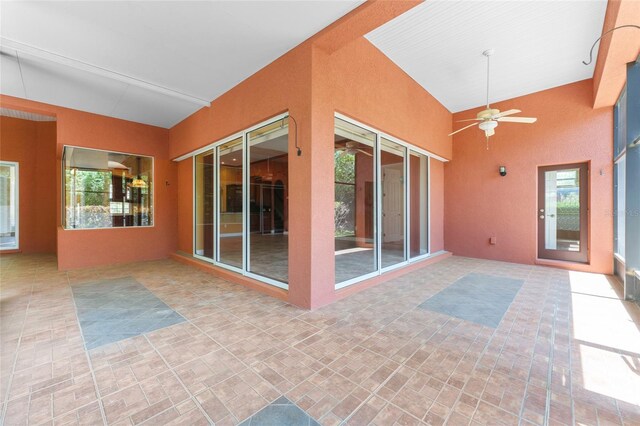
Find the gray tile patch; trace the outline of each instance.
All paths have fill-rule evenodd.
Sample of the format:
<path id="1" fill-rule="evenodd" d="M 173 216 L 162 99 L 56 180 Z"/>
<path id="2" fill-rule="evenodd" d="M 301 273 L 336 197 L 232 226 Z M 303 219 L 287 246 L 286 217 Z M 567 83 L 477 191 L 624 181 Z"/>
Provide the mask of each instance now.
<path id="1" fill-rule="evenodd" d="M 79 321 L 87 350 L 149 332 L 186 321 L 183 317 L 168 306 L 151 292 L 131 277 L 127 277 L 72 286 Z"/>
<path id="2" fill-rule="evenodd" d="M 240 426 L 321 426 L 304 411 L 285 397 L 281 397 L 251 416 L 240 424 Z"/>
<path id="3" fill-rule="evenodd" d="M 523 284 L 524 280 L 473 273 L 464 276 L 418 306 L 422 308 L 494 328 L 498 326 L 513 300 Z"/>

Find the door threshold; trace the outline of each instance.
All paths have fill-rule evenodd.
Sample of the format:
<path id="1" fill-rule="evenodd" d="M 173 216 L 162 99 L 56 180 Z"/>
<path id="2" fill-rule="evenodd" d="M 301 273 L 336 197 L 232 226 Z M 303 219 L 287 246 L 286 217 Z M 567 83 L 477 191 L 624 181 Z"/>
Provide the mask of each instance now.
<path id="1" fill-rule="evenodd" d="M 536 265 L 557 267 L 557 268 L 573 270 L 585 272 L 593 272 L 590 262 L 578 262 L 559 260 L 540 258 L 536 258 L 535 263 Z"/>

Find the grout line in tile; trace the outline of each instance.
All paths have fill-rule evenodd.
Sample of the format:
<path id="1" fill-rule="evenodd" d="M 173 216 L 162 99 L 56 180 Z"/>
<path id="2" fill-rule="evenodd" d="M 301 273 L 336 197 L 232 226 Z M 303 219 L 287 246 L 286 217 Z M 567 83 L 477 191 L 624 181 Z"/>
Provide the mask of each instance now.
<path id="1" fill-rule="evenodd" d="M 89 351 L 86 346 L 84 335 L 82 331 L 79 319 L 78 314 L 77 306 L 75 300 L 68 275 L 66 273 L 67 279 L 67 291 L 71 293 L 71 298 L 73 302 L 74 314 L 83 344 L 84 353 L 87 360 L 95 391 L 102 418 L 103 424 L 105 426 L 107 425 L 107 419 L 103 404 L 101 395 L 100 391 L 95 374 L 95 370 L 93 366 Z"/>
<path id="2" fill-rule="evenodd" d="M 0 413 L 0 425 L 4 423 L 5 416 L 7 411 L 10 399 L 11 389 L 13 382 L 13 376 L 14 376 L 20 347 L 24 331 L 27 321 L 27 317 L 33 296 L 33 282 L 30 286 L 29 294 L 29 298 L 25 310 L 24 320 L 19 334 L 18 341 L 13 358 L 12 366 L 11 368 L 7 386 L 6 393 L 2 410 L 2 413 Z M 36 274 L 34 270 L 32 279 L 35 280 Z M 28 406 L 30 409 L 30 402 L 31 398 L 29 394 L 29 401 Z M 27 417 L 29 411 L 27 409 Z"/>

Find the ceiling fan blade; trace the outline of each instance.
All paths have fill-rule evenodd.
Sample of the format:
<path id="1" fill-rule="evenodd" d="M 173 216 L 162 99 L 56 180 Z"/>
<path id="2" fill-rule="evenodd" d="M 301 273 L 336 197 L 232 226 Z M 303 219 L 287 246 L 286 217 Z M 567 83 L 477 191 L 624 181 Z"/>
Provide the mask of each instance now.
<path id="1" fill-rule="evenodd" d="M 448 136 L 451 136 L 466 129 L 477 125 L 478 124 L 480 123 L 476 122 L 455 131 L 449 134 Z"/>
<path id="2" fill-rule="evenodd" d="M 476 118 L 474 119 L 470 119 L 458 120 L 455 122 L 461 122 L 478 121 L 482 121 L 485 119 Z"/>
<path id="3" fill-rule="evenodd" d="M 361 149 L 357 149 L 357 151 L 371 157 L 373 156 L 373 154 Z"/>
<path id="4" fill-rule="evenodd" d="M 537 121 L 537 118 L 525 117 L 504 117 L 496 119 L 496 121 L 503 122 L 523 123 L 527 123 L 529 124 L 533 123 Z"/>
<path id="5" fill-rule="evenodd" d="M 504 111 L 497 114 L 492 117 L 493 119 L 506 116 L 511 115 L 518 113 L 522 112 L 521 111 L 516 109 L 512 109 L 510 110 Z"/>

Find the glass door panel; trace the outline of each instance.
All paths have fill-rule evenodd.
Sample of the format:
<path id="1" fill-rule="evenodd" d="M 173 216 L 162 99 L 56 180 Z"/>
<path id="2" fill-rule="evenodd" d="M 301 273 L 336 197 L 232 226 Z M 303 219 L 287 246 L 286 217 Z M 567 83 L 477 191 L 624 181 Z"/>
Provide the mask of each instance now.
<path id="1" fill-rule="evenodd" d="M 381 161 L 382 227 L 381 258 L 381 267 L 385 268 L 405 261 L 405 183 L 405 158 L 406 148 L 382 137 L 381 142 L 380 163 Z"/>
<path id="2" fill-rule="evenodd" d="M 213 150 L 210 150 L 195 156 L 195 237 L 194 248 L 195 254 L 206 258 L 213 259 L 214 246 L 213 237 L 214 215 L 215 211 L 214 204 L 213 175 Z"/>
<path id="3" fill-rule="evenodd" d="M 249 158 L 248 225 L 248 256 L 247 271 L 286 283 L 288 279 L 288 132 L 288 117 L 257 129 L 248 134 Z"/>
<path id="4" fill-rule="evenodd" d="M 336 118 L 335 123 L 334 149 L 335 209 L 334 215 L 335 229 L 335 278 L 337 284 L 377 271 L 375 227 L 376 222 L 375 169 L 375 148 L 376 134 L 346 121 Z"/>
<path id="5" fill-rule="evenodd" d="M 6 162 L 0 162 L 0 250 L 13 250 L 19 248 L 19 235 L 18 182 L 18 163 Z"/>
<path id="6" fill-rule="evenodd" d="M 409 162 L 410 178 L 409 177 L 410 203 L 409 210 L 410 232 L 409 242 L 411 258 L 418 257 L 429 253 L 429 243 L 428 238 L 429 224 L 428 207 L 429 209 L 428 192 L 428 167 L 429 157 L 424 155 L 410 150 Z"/>
<path id="7" fill-rule="evenodd" d="M 587 262 L 587 164 L 582 164 L 544 167 L 539 169 L 539 206 L 538 210 L 539 228 L 539 257 L 550 259 L 583 262 Z"/>
<path id="8" fill-rule="evenodd" d="M 243 167 L 244 161 L 242 136 L 217 147 L 218 179 L 218 195 L 217 200 L 218 222 L 218 231 L 217 240 L 218 248 L 217 261 L 224 264 L 238 268 L 243 268 L 243 234 L 244 230 L 243 219 Z"/>

